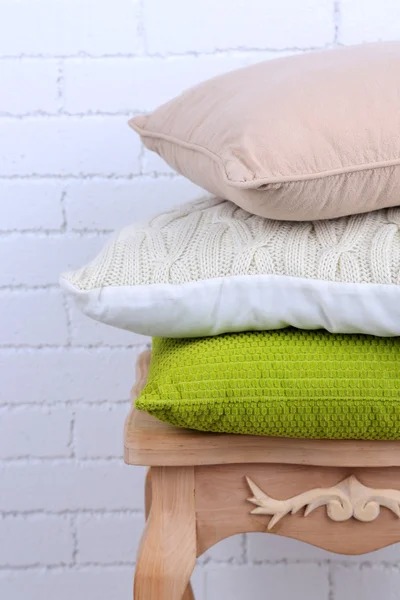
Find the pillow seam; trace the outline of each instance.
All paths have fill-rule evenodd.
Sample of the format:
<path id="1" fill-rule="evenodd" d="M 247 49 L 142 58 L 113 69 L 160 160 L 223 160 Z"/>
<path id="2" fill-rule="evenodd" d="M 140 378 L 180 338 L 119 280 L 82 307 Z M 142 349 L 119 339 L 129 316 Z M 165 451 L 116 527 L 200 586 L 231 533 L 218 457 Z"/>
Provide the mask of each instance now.
<path id="1" fill-rule="evenodd" d="M 222 168 L 224 176 L 225 182 L 232 187 L 248 189 L 256 189 L 262 186 L 266 186 L 286 185 L 303 181 L 310 181 L 332 177 L 336 177 L 346 175 L 351 175 L 358 172 L 374 170 L 400 166 L 400 158 L 393 159 L 375 163 L 366 163 L 338 169 L 316 173 L 303 174 L 298 176 L 268 177 L 254 179 L 250 181 L 243 181 L 230 179 L 226 170 L 226 164 L 222 157 L 201 145 L 185 141 L 170 135 L 149 131 L 138 126 L 132 119 L 128 122 L 131 128 L 135 130 L 141 137 L 163 140 L 169 143 L 204 155 L 210 158 Z"/>

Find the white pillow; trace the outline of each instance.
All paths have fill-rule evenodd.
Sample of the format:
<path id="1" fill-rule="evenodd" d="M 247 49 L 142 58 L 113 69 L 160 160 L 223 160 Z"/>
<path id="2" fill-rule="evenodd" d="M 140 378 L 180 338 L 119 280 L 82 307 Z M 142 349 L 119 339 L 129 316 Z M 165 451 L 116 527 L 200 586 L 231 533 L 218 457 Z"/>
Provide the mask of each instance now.
<path id="1" fill-rule="evenodd" d="M 213 198 L 189 204 L 153 218 L 146 226 L 134 225 L 126 228 L 116 235 L 93 261 L 82 269 L 64 274 L 61 279 L 62 286 L 73 295 L 82 311 L 92 318 L 117 327 L 152 336 L 175 337 L 206 336 L 235 331 L 276 329 L 291 326 L 303 329 L 324 328 L 335 333 L 362 333 L 380 336 L 400 336 L 400 208 L 385 209 L 365 214 L 325 221 L 305 222 L 285 222 L 266 219 L 246 212 L 231 202 Z"/>

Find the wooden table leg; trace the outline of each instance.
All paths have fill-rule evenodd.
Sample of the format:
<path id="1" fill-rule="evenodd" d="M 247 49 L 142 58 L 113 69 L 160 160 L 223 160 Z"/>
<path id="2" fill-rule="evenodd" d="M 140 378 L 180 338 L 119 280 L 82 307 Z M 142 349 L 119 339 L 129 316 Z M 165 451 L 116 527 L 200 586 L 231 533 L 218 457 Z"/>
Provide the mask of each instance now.
<path id="1" fill-rule="evenodd" d="M 146 473 L 145 486 L 144 501 L 145 499 L 145 518 L 147 522 L 147 520 L 149 516 L 151 507 L 152 499 L 151 475 L 151 468 L 149 468 Z"/>
<path id="2" fill-rule="evenodd" d="M 147 518 L 148 519 L 150 512 L 152 500 L 152 494 L 151 473 L 152 469 L 149 468 L 146 475 L 145 486 L 145 517 L 147 522 Z M 191 584 L 189 583 L 183 595 L 182 600 L 195 600 L 195 599 Z"/>
<path id="3" fill-rule="evenodd" d="M 151 472 L 151 499 L 147 501 L 147 509 L 151 501 L 151 510 L 141 542 L 136 569 L 134 589 L 134 600 L 193 600 L 192 590 L 186 590 L 196 561 L 196 537 L 194 487 L 194 467 L 152 467 Z M 149 497 L 149 479 L 146 483 L 146 492 Z"/>
<path id="4" fill-rule="evenodd" d="M 191 584 L 189 583 L 186 589 L 182 598 L 182 600 L 195 600 L 195 598 L 192 589 Z"/>

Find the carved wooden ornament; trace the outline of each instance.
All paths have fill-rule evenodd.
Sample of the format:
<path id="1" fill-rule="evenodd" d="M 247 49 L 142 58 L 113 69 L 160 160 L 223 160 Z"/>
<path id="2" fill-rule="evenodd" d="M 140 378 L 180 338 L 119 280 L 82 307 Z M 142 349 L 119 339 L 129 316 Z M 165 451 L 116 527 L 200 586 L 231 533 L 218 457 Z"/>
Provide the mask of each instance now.
<path id="1" fill-rule="evenodd" d="M 400 491 L 369 488 L 360 483 L 356 477 L 352 475 L 331 488 L 318 488 L 305 492 L 286 500 L 277 500 L 268 496 L 251 479 L 245 477 L 254 497 L 247 499 L 258 507 L 251 511 L 252 514 L 270 515 L 273 517 L 268 524 L 269 531 L 280 520 L 289 513 L 294 514 L 305 507 L 304 516 L 308 516 L 313 510 L 321 506 L 327 506 L 327 514 L 330 519 L 339 522 L 354 518 L 364 522 L 374 521 L 379 515 L 381 506 L 388 508 L 400 518 Z"/>

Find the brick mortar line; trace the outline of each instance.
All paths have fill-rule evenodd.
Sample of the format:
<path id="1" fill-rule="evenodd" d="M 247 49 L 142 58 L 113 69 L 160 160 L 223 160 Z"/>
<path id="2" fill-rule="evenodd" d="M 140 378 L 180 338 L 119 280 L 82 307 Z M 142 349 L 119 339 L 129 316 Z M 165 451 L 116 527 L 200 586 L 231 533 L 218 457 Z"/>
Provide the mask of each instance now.
<path id="1" fill-rule="evenodd" d="M 74 345 L 73 340 L 73 324 L 72 326 L 73 321 L 71 309 L 68 298 L 66 294 L 62 293 L 62 303 L 66 321 L 66 347 L 71 347 Z M 41 345 L 38 347 L 45 347 L 48 345 Z M 15 345 L 16 349 L 17 348 L 22 346 Z M 52 347 L 49 344 L 48 347 Z"/>
<path id="2" fill-rule="evenodd" d="M 112 118 L 123 117 L 127 119 L 137 115 L 145 114 L 145 111 L 133 108 L 125 111 L 118 110 L 114 111 L 106 111 L 89 109 L 83 112 L 76 112 L 62 111 L 50 112 L 39 110 L 35 110 L 21 113 L 17 113 L 6 111 L 0 111 L 0 118 L 12 121 L 34 119 L 40 120 L 42 119 L 46 121 L 51 120 L 73 119 L 82 120 L 86 118 L 103 117 Z"/>
<path id="3" fill-rule="evenodd" d="M 58 60 L 58 71 L 56 84 L 57 88 L 57 98 L 58 108 L 57 112 L 62 115 L 64 111 L 65 95 L 64 91 L 65 87 L 64 64 L 63 59 Z"/>
<path id="4" fill-rule="evenodd" d="M 78 238 L 86 237 L 91 238 L 98 237 L 110 232 L 99 229 L 94 229 L 89 231 L 84 229 L 71 230 L 69 231 L 61 228 L 57 231 L 53 230 L 40 229 L 30 232 L 17 230 L 0 232 L 0 237 L 5 238 L 11 238 L 21 236 L 27 239 L 28 237 L 35 238 L 45 238 L 50 236 L 56 239 L 66 238 L 72 234 Z"/>
<path id="5" fill-rule="evenodd" d="M 77 518 L 81 517 L 85 519 L 90 516 L 100 522 L 108 518 L 116 520 L 116 521 L 126 517 L 138 517 L 133 520 L 137 521 L 141 520 L 144 515 L 143 511 L 139 512 L 139 510 L 127 512 L 128 509 L 121 511 L 106 511 L 106 509 L 101 513 L 88 509 L 84 510 L 80 509 L 73 513 L 67 514 L 55 513 L 50 511 L 31 513 L 30 514 L 14 512 L 12 514 L 8 513 L 0 513 L 0 524 L 3 522 L 22 521 L 32 523 L 42 523 L 47 519 L 59 522 L 71 522 L 73 516 Z"/>
<path id="6" fill-rule="evenodd" d="M 214 558 L 210 556 L 205 557 L 207 558 L 199 557 L 197 564 L 202 565 L 204 568 L 212 563 L 216 565 L 229 566 L 244 566 L 248 563 L 243 563 L 240 558 L 233 557 L 233 556 L 226 559 L 222 559 Z"/>
<path id="7" fill-rule="evenodd" d="M 245 532 L 245 534 L 242 534 L 241 545 L 241 556 L 243 564 L 247 564 L 249 562 L 248 549 L 248 536 Z"/>
<path id="8" fill-rule="evenodd" d="M 48 413 L 49 407 L 58 410 L 71 409 L 83 407 L 86 408 L 101 408 L 99 407 L 115 409 L 120 408 L 126 405 L 127 410 L 130 406 L 131 402 L 128 398 L 124 400 L 110 401 L 111 400 L 99 401 L 83 401 L 85 400 L 55 402 L 51 404 L 45 403 L 27 403 L 5 404 L 0 404 L 0 412 L 5 413 L 13 413 L 24 412 L 29 408 L 40 413 Z"/>
<path id="9" fill-rule="evenodd" d="M 13 458 L 0 458 L 0 461 L 3 467 L 8 468 L 16 466 L 19 468 L 23 466 L 39 466 L 51 464 L 53 466 L 74 466 L 80 468 L 86 468 L 90 466 L 122 465 L 124 465 L 122 452 L 121 450 L 121 455 L 99 456 L 84 457 L 68 456 L 49 456 L 35 457 L 32 455 L 24 456 Z"/>
<path id="10" fill-rule="evenodd" d="M 22 290 L 18 288 L 16 289 L 10 288 L 12 289 L 2 288 L 0 286 L 0 295 L 6 295 L 6 294 L 10 295 L 17 294 L 15 295 L 22 294 Z M 46 292 L 51 296 L 58 296 L 61 292 L 60 287 L 55 285 L 50 287 L 51 288 L 46 288 Z M 24 290 L 34 294 L 38 294 L 44 290 L 37 288 L 33 288 L 29 290 Z M 6 343 L 2 345 L 5 347 L 11 346 L 15 346 L 15 344 L 8 344 Z M 1 348 L 1 343 L 0 346 Z"/>
<path id="11" fill-rule="evenodd" d="M 62 224 L 59 229 L 51 229 L 38 227 L 36 228 L 25 228 L 0 229 L 0 237 L 12 236 L 16 234 L 21 235 L 33 235 L 40 234 L 43 236 L 56 236 L 60 237 L 60 234 L 67 234 L 92 235 L 96 234 L 101 235 L 106 235 L 111 234 L 116 230 L 112 229 L 92 228 L 75 228 L 75 227 L 64 229 Z"/>
<path id="12" fill-rule="evenodd" d="M 101 572 L 103 569 L 110 570 L 118 568 L 125 569 L 130 568 L 130 570 L 135 563 L 133 560 L 132 563 L 121 562 L 111 563 L 106 563 L 96 562 L 84 564 L 69 565 L 66 563 L 61 563 L 53 565 L 49 564 L 50 565 L 12 566 L 0 566 L 0 572 L 7 573 L 16 573 L 25 570 L 32 572 L 44 573 L 55 572 Z"/>
<path id="13" fill-rule="evenodd" d="M 67 343 L 64 345 L 40 344 L 35 345 L 31 344 L 0 344 L 0 352 L 7 351 L 14 355 L 19 351 L 29 351 L 54 350 L 58 351 L 71 349 L 76 350 L 133 350 L 140 348 L 141 344 L 131 344 L 107 345 L 102 343 L 85 345 L 72 343 Z"/>
<path id="14" fill-rule="evenodd" d="M 52 517 L 77 516 L 75 517 L 86 516 L 84 517 L 90 516 L 101 519 L 102 518 L 135 517 L 144 518 L 144 511 L 141 509 L 90 509 L 80 508 L 75 510 L 69 509 L 67 510 L 53 511 L 46 509 L 18 511 L 0 511 L 0 520 L 25 519 L 30 520 L 42 518 Z"/>
<path id="15" fill-rule="evenodd" d="M 339 41 L 341 32 L 341 0 L 334 0 L 334 16 L 333 14 L 334 22 L 334 43 L 335 45 L 339 45 Z"/>
<path id="16" fill-rule="evenodd" d="M 142 141 L 140 143 L 140 151 L 138 157 L 139 168 L 140 174 L 142 177 L 144 175 L 145 159 L 145 147 Z"/>
<path id="17" fill-rule="evenodd" d="M 0 239 L 7 239 L 18 238 L 22 240 L 25 239 L 44 239 L 48 238 L 57 239 L 71 239 L 71 235 L 83 238 L 91 239 L 97 237 L 110 236 L 116 233 L 116 229 L 71 228 L 66 230 L 58 229 L 38 229 L 18 229 L 0 230 Z M 0 290 L 7 287 L 17 287 L 24 284 L 15 284 L 17 285 L 4 286 L 0 286 Z"/>
<path id="18" fill-rule="evenodd" d="M 137 4 L 138 16 L 137 31 L 140 42 L 140 52 L 144 55 L 148 55 L 147 48 L 147 39 L 145 23 L 144 4 L 144 0 L 139 0 Z"/>
<path id="19" fill-rule="evenodd" d="M 20 284 L 0 285 L 0 291 L 16 291 L 25 290 L 29 291 L 40 290 L 60 290 L 60 284 L 52 283 L 50 284 L 32 285 Z"/>
<path id="20" fill-rule="evenodd" d="M 5 350 L 10 351 L 10 354 L 16 354 L 21 351 L 22 354 L 25 350 L 32 351 L 43 351 L 43 353 L 49 350 L 60 352 L 66 350 L 72 353 L 76 351 L 85 350 L 109 350 L 113 351 L 124 350 L 128 350 L 144 348 L 145 344 L 138 343 L 129 345 L 127 344 L 116 345 L 98 344 L 90 344 L 84 345 L 80 344 L 66 345 L 11 345 L 13 344 L 5 345 L 0 345 L 0 350 L 3 351 Z"/>
<path id="21" fill-rule="evenodd" d="M 113 509 L 107 508 L 87 508 L 81 507 L 76 509 L 66 509 L 56 510 L 44 509 L 10 510 L 0 510 L 0 515 L 1 519 L 23 518 L 36 518 L 48 516 L 53 517 L 61 517 L 74 515 L 81 516 L 91 515 L 95 517 L 99 517 L 138 516 L 144 516 L 144 509 L 120 508 Z"/>
<path id="22" fill-rule="evenodd" d="M 78 562 L 77 560 L 79 552 L 78 532 L 77 519 L 77 515 L 72 515 L 71 520 L 71 531 L 73 547 L 72 548 L 72 556 L 71 558 L 72 562 L 72 566 L 75 567 L 76 566 Z"/>
<path id="23" fill-rule="evenodd" d="M 72 571 L 74 572 L 105 568 L 109 569 L 121 567 L 122 568 L 135 566 L 136 560 L 130 561 L 112 561 L 108 562 L 96 561 L 88 561 L 73 563 L 56 563 L 52 564 L 40 563 L 21 565 L 10 565 L 6 564 L 0 565 L 0 571 L 11 572 L 17 572 L 23 570 L 42 572 L 43 571 Z M 197 563 L 197 567 L 205 572 L 209 571 L 213 566 L 218 566 L 225 570 L 234 565 L 241 569 L 269 567 L 278 567 L 282 564 L 273 561 L 257 564 L 237 565 L 227 561 L 219 561 L 212 558 L 207 564 Z M 354 570 L 369 570 L 382 569 L 397 573 L 400 571 L 400 567 L 394 563 L 388 563 L 380 562 L 368 564 L 356 565 L 338 561 L 337 565 L 342 568 L 348 568 Z M 310 560 L 300 560 L 289 560 L 285 565 L 290 566 L 300 565 L 305 566 L 325 566 Z"/>
<path id="24" fill-rule="evenodd" d="M 68 219 L 66 205 L 67 191 L 68 190 L 64 188 L 61 192 L 59 200 L 60 205 L 61 209 L 62 221 L 60 229 L 61 232 L 64 232 L 68 230 Z"/>
<path id="25" fill-rule="evenodd" d="M 50 456 L 46 455 L 27 454 L 11 456 L 0 456 L 0 466 L 3 466 L 7 468 L 13 466 L 31 466 L 46 465 L 50 464 L 59 466 L 63 464 L 74 465 L 84 465 L 88 462 L 97 464 L 102 462 L 111 463 L 120 463 L 123 457 L 122 454 L 118 455 L 103 456 L 77 457 L 75 454 L 71 453 L 67 456 L 56 454 Z M 66 448 L 70 448 L 69 443 Z"/>
<path id="26" fill-rule="evenodd" d="M 68 444 L 67 446 L 70 451 L 70 458 L 75 462 L 77 462 L 76 441 L 76 415 L 75 411 L 73 411 L 70 423 L 70 427 Z"/>
<path id="27" fill-rule="evenodd" d="M 132 560 L 131 562 L 127 561 L 114 561 L 108 562 L 92 561 L 72 563 L 61 562 L 59 563 L 30 563 L 23 565 L 16 565 L 6 564 L 0 565 L 0 572 L 17 572 L 22 571 L 35 572 L 44 570 L 48 572 L 61 570 L 63 572 L 67 571 L 74 572 L 84 571 L 84 570 L 93 568 L 98 569 L 108 568 L 110 569 L 115 568 L 134 567 L 137 561 Z"/>
<path id="28" fill-rule="evenodd" d="M 273 560 L 251 561 L 245 564 L 240 564 L 234 565 L 238 568 L 244 570 L 250 567 L 261 568 L 267 566 L 277 566 L 312 565 L 320 567 L 328 567 L 331 565 L 352 570 L 385 569 L 400 573 L 400 566 L 398 562 L 382 561 L 367 561 L 360 563 L 349 561 L 350 556 L 346 556 L 343 560 L 331 561 L 331 559 L 324 560 L 310 559 L 291 559 Z M 228 568 L 233 565 L 225 561 L 219 563 L 222 568 Z M 207 568 L 210 563 L 204 564 L 203 568 Z M 202 566 L 200 562 L 198 566 Z"/>
<path id="29" fill-rule="evenodd" d="M 328 566 L 328 600 L 334 600 L 335 598 L 335 591 L 334 587 L 333 570 L 331 562 Z"/>
<path id="30" fill-rule="evenodd" d="M 103 181 L 108 180 L 123 181 L 121 180 L 130 181 L 146 178 L 147 177 L 154 180 L 166 178 L 171 179 L 178 179 L 183 177 L 177 173 L 149 171 L 144 173 L 119 174 L 111 173 L 86 173 L 72 174 L 42 173 L 18 174 L 0 175 L 0 181 L 27 181 L 46 181 L 50 180 L 59 181 Z"/>
<path id="31" fill-rule="evenodd" d="M 84 399 L 57 401 L 52 401 L 48 402 L 44 401 L 40 402 L 32 402 L 4 403 L 0 403 L 0 411 L 14 411 L 30 409 L 36 410 L 54 408 L 54 409 L 69 408 L 82 407 L 86 408 L 103 406 L 103 407 L 107 406 L 111 407 L 120 406 L 130 402 L 127 396 L 127 398 L 115 400 L 103 399 L 89 401 Z"/>
<path id="32" fill-rule="evenodd" d="M 332 47 L 332 41 L 328 41 L 324 44 L 313 46 L 295 46 L 273 47 L 264 46 L 256 47 L 239 46 L 226 48 L 215 48 L 209 51 L 200 51 L 190 50 L 182 52 L 169 52 L 163 53 L 157 52 L 135 53 L 115 53 L 93 54 L 82 51 L 77 53 L 65 54 L 26 53 L 16 54 L 6 54 L 0 55 L 0 60 L 47 60 L 90 59 L 94 60 L 111 59 L 154 59 L 162 61 L 166 61 L 169 59 L 191 57 L 195 58 L 210 57 L 225 57 L 237 53 L 245 56 L 269 52 L 272 54 L 277 54 L 285 52 L 307 52 L 325 49 Z"/>

